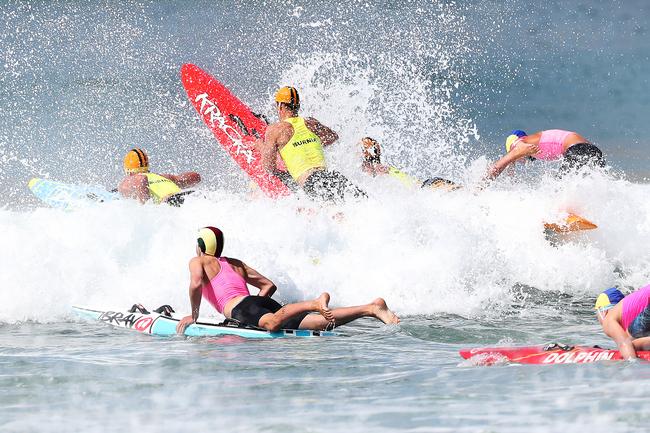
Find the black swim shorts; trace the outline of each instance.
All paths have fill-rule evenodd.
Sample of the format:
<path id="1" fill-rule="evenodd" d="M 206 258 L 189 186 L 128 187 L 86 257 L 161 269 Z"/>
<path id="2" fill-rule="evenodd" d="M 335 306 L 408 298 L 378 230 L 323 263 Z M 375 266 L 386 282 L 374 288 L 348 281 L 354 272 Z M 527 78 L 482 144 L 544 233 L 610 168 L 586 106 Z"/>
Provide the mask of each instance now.
<path id="1" fill-rule="evenodd" d="M 600 149 L 591 143 L 579 143 L 570 146 L 565 153 L 560 168 L 560 174 L 563 175 L 570 171 L 578 170 L 585 166 L 588 166 L 592 168 L 603 167 L 605 166 L 605 160 Z"/>
<path id="2" fill-rule="evenodd" d="M 232 318 L 245 325 L 259 327 L 259 321 L 265 314 L 278 312 L 282 306 L 276 301 L 269 297 L 261 296 L 247 296 L 233 308 L 231 314 Z M 281 329 L 298 329 L 301 322 L 309 313 L 305 312 L 291 318 L 282 324 Z"/>
<path id="3" fill-rule="evenodd" d="M 645 337 L 650 336 L 650 305 L 635 318 L 629 326 L 628 329 L 629 334 L 634 338 L 641 338 Z"/>
<path id="4" fill-rule="evenodd" d="M 272 173 L 279 179 L 280 179 L 283 184 L 293 192 L 298 192 L 299 186 L 295 180 L 291 176 L 288 172 L 284 171 L 276 170 Z"/>
<path id="5" fill-rule="evenodd" d="M 451 181 L 440 177 L 436 177 L 432 178 L 429 178 L 422 182 L 421 186 L 422 188 L 431 187 L 435 188 L 442 187 L 457 187 L 458 185 Z"/>
<path id="6" fill-rule="evenodd" d="M 168 197 L 165 199 L 165 203 L 166 203 L 172 206 L 179 207 L 183 204 L 186 197 L 188 195 L 194 192 L 195 191 L 183 191 L 178 193 L 177 193 Z"/>
<path id="7" fill-rule="evenodd" d="M 366 193 L 350 182 L 347 178 L 337 171 L 320 170 L 314 172 L 307 178 L 303 187 L 306 194 L 312 199 L 336 203 L 345 201 L 346 196 L 350 196 L 356 199 L 367 197 Z"/>

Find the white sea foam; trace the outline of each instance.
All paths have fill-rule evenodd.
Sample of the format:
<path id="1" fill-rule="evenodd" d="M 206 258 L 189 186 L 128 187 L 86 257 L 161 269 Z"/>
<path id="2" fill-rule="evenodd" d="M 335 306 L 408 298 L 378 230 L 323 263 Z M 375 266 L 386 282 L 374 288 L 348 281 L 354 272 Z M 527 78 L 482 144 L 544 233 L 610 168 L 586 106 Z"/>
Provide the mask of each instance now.
<path id="1" fill-rule="evenodd" d="M 71 212 L 43 208 L 27 211 L 0 210 L 0 218 L 5 248 L 1 248 L 0 321 L 11 322 L 24 320 L 55 321 L 67 316 L 71 305 L 125 307 L 137 301 L 153 307 L 168 302 L 182 311 L 187 311 L 188 261 L 193 255 L 196 228 L 207 224 L 220 226 L 226 233 L 225 255 L 239 257 L 279 284 L 279 299 L 286 302 L 312 297 L 324 290 L 331 292 L 334 306 L 363 303 L 383 295 L 392 307 L 404 315 L 448 312 L 466 315 L 508 304 L 510 290 L 515 283 L 579 295 L 592 294 L 615 283 L 637 288 L 649 279 L 650 208 L 643 198 L 648 195 L 648 186 L 595 176 L 574 179 L 564 187 L 550 182 L 537 187 L 516 186 L 506 181 L 482 191 L 470 188 L 452 192 L 405 189 L 385 178 L 363 183 L 372 198 L 343 206 L 344 219 L 334 218 L 335 210 L 297 211 L 307 203 L 293 198 L 277 201 L 218 191 L 188 200 L 182 208 L 138 204 L 126 201 L 97 205 Z M 600 225 L 598 229 L 573 236 L 571 241 L 553 246 L 543 237 L 542 222 L 559 220 L 567 211 L 573 211 Z M 210 307 L 203 306 L 203 314 L 214 315 Z"/>
<path id="2" fill-rule="evenodd" d="M 0 226 L 4 242 L 0 252 L 0 321 L 13 322 L 23 320 L 54 321 L 68 316 L 70 304 L 125 307 L 136 301 L 152 306 L 166 302 L 187 311 L 187 261 L 192 255 L 196 228 L 208 224 L 221 226 L 227 235 L 225 254 L 243 259 L 279 284 L 279 299 L 290 302 L 330 290 L 334 305 L 357 304 L 382 296 L 401 314 L 448 312 L 468 315 L 508 305 L 511 287 L 518 283 L 538 288 L 585 295 L 615 283 L 637 288 L 649 279 L 650 206 L 646 199 L 649 187 L 597 174 L 557 181 L 550 177 L 503 179 L 483 191 L 474 188 L 486 169 L 487 159 L 468 160 L 479 133 L 459 102 L 468 97 L 472 71 L 463 70 L 464 60 L 482 48 L 472 42 L 472 33 L 454 6 L 436 5 L 423 27 L 419 9 L 395 22 L 388 16 L 380 24 L 395 30 L 395 36 L 369 29 L 359 36 L 354 22 L 337 21 L 341 34 L 325 37 L 333 46 L 307 53 L 287 50 L 294 62 L 270 65 L 263 75 L 277 74 L 277 85 L 292 84 L 300 89 L 304 115 L 316 117 L 339 132 L 342 140 L 327 150 L 329 163 L 369 192 L 370 200 L 346 205 L 342 222 L 333 217 L 334 209 L 313 214 L 298 211 L 305 201 L 252 199 L 243 192 L 242 172 L 230 162 L 204 126 L 196 122 L 173 73 L 175 95 L 147 83 L 121 88 L 118 81 L 100 80 L 101 86 L 88 86 L 84 79 L 69 88 L 95 102 L 119 88 L 142 106 L 128 105 L 129 116 L 140 116 L 137 122 L 123 122 L 98 137 L 83 123 L 53 131 L 65 137 L 50 136 L 50 129 L 29 128 L 30 134 L 21 135 L 31 148 L 9 136 L 0 143 L 0 181 L 10 189 L 11 209 L 0 210 Z M 48 174 L 54 179 L 115 183 L 119 175 L 118 156 L 134 144 L 148 148 L 155 169 L 171 171 L 198 167 L 205 179 L 206 197 L 190 197 L 181 209 L 122 201 L 66 213 L 46 208 L 30 209 L 15 204 L 28 195 L 23 177 Z M 467 189 L 451 192 L 408 189 L 390 179 L 372 179 L 359 172 L 358 140 L 366 134 L 381 140 L 385 161 L 421 179 L 438 175 L 469 185 Z M 553 246 L 545 239 L 541 223 L 558 221 L 570 210 L 599 224 L 598 230 L 573 236 L 568 242 Z M 158 141 L 149 147 L 152 137 L 135 139 L 132 130 L 148 130 Z M 102 124 L 104 112 L 91 106 L 95 126 Z M 339 41 L 353 36 L 360 38 L 354 50 Z M 381 51 L 372 49 L 377 43 L 397 45 Z M 31 160 L 21 157 L 28 148 Z M 170 71 L 180 65 L 165 64 Z"/>

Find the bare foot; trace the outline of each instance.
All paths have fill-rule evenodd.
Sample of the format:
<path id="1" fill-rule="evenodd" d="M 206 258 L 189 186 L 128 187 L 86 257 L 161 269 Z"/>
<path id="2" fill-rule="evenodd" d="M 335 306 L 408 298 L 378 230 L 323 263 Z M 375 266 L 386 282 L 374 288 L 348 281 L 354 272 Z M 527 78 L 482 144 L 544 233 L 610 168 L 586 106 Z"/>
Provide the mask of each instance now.
<path id="1" fill-rule="evenodd" d="M 374 307 L 373 313 L 375 317 L 381 321 L 386 324 L 398 324 L 400 321 L 399 317 L 392 312 L 387 306 L 386 301 L 382 298 L 377 298 L 371 303 Z"/>
<path id="2" fill-rule="evenodd" d="M 330 322 L 334 322 L 334 317 L 328 305 L 330 300 L 330 296 L 327 292 L 323 292 L 319 297 L 314 300 L 315 308 L 322 316 Z"/>

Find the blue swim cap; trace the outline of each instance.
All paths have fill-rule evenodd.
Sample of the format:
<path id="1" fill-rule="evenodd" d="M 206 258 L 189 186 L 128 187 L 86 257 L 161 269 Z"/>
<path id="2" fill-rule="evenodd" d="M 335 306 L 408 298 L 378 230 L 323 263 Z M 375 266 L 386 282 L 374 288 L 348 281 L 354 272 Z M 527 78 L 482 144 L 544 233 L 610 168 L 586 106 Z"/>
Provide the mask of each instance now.
<path id="1" fill-rule="evenodd" d="M 614 307 L 617 303 L 621 301 L 624 297 L 623 293 L 615 287 L 613 287 L 606 290 L 599 295 L 596 301 L 594 309 L 599 310 L 607 310 Z"/>
<path id="2" fill-rule="evenodd" d="M 521 138 L 522 137 L 528 135 L 522 130 L 515 130 L 511 131 L 510 135 L 515 135 Z"/>

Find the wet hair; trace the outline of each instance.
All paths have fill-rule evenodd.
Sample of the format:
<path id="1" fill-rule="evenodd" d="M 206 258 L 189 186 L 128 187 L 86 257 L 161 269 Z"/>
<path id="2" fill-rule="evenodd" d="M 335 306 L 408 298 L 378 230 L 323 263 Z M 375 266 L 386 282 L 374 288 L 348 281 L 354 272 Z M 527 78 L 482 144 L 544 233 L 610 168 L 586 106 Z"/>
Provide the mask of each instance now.
<path id="1" fill-rule="evenodd" d="M 298 112 L 300 108 L 300 104 L 293 104 L 282 102 L 278 102 L 276 103 L 280 106 L 283 106 L 294 113 L 296 113 Z"/>

